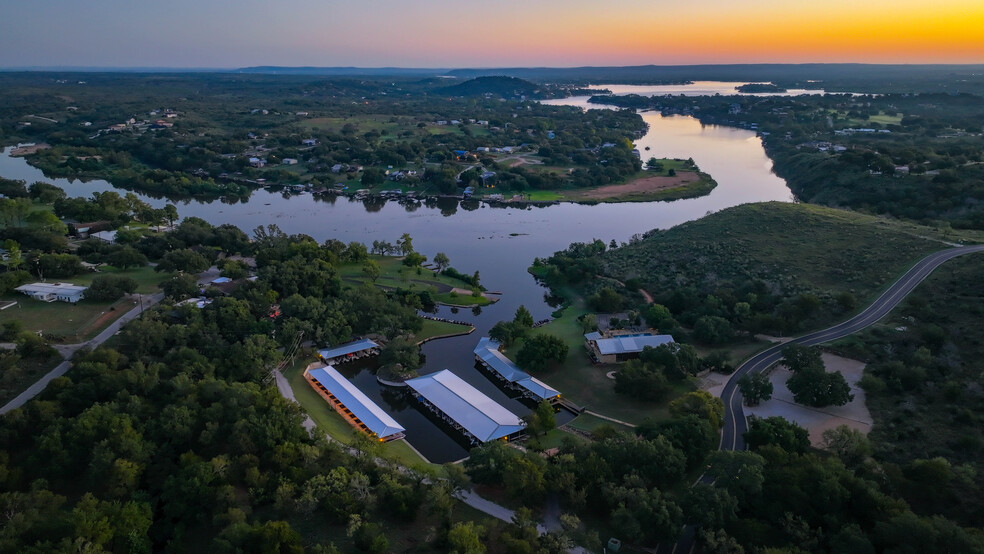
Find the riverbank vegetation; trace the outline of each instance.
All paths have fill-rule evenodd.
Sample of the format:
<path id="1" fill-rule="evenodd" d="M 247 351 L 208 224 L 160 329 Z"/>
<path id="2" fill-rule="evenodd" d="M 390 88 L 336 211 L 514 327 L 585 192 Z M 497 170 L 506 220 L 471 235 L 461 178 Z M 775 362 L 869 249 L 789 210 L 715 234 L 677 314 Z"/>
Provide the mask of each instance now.
<path id="1" fill-rule="evenodd" d="M 0 143 L 44 142 L 52 147 L 29 154 L 30 162 L 53 176 L 104 179 L 120 187 L 168 197 L 221 197 L 229 202 L 247 196 L 255 187 L 309 185 L 312 190 L 411 190 L 418 194 L 461 195 L 465 186 L 489 184 L 510 192 L 568 187 L 594 187 L 621 181 L 641 169 L 629 141 L 645 132 L 645 122 L 631 110 L 594 110 L 589 113 L 570 107 L 542 105 L 532 98 L 564 94 L 565 88 L 525 83 L 543 93 L 536 95 L 511 94 L 518 79 L 491 78 L 472 81 L 449 98 L 445 81 L 367 78 L 356 81 L 344 78 L 233 76 L 217 74 L 185 75 L 87 74 L 83 86 L 26 73 L 0 75 Z M 538 155 L 574 171 L 567 175 L 532 166 L 516 167 L 522 154 Z M 45 118 L 23 125 L 27 112 Z"/>
<path id="2" fill-rule="evenodd" d="M 786 180 L 791 190 L 803 201 L 903 218 L 945 228 L 984 229 L 984 186 L 984 148 L 980 139 L 984 124 L 984 108 L 978 95 L 964 93 L 926 94 L 839 95 L 760 98 L 745 96 L 683 98 L 627 96 L 603 98 L 604 102 L 626 107 L 657 109 L 666 114 L 690 114 L 705 123 L 741 127 L 758 131 L 774 164 L 774 171 Z"/>

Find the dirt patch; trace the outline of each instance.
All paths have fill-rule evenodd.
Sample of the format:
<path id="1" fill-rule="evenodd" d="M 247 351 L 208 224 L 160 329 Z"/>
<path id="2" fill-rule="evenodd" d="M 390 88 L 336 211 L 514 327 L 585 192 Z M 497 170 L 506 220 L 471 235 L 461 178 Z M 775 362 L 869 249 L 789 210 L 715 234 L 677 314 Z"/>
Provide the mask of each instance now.
<path id="1" fill-rule="evenodd" d="M 840 371 L 850 386 L 855 399 L 844 406 L 832 406 L 821 408 L 813 408 L 796 404 L 791 393 L 786 386 L 786 380 L 793 374 L 783 366 L 776 366 L 769 376 L 774 388 L 772 399 L 756 407 L 745 407 L 746 415 L 754 415 L 761 417 L 781 416 L 800 425 L 809 431 L 811 444 L 818 447 L 822 441 L 822 434 L 825 430 L 844 425 L 867 434 L 871 429 L 873 421 L 865 402 L 865 392 L 856 384 L 862 377 L 865 363 L 825 353 L 822 356 L 827 372 Z"/>
<path id="2" fill-rule="evenodd" d="M 14 148 L 10 151 L 10 156 L 14 157 L 25 156 L 33 154 L 41 150 L 51 148 L 51 146 L 47 144 L 43 143 L 38 144 L 25 146 Z"/>
<path id="3" fill-rule="evenodd" d="M 579 195 L 585 199 L 598 199 L 616 197 L 630 194 L 656 192 L 674 188 L 698 181 L 701 177 L 695 172 L 680 171 L 674 176 L 657 176 L 643 177 L 624 184 L 603 186 L 595 189 L 585 191 Z"/>

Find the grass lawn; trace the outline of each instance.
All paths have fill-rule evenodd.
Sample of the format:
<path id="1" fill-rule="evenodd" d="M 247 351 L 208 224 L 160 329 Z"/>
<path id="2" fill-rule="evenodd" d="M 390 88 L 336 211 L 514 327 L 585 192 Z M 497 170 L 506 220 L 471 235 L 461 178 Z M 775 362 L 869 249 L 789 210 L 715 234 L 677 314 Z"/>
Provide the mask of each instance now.
<path id="1" fill-rule="evenodd" d="M 590 362 L 584 347 L 583 331 L 577 317 L 588 312 L 582 299 L 577 298 L 572 306 L 566 307 L 560 317 L 545 325 L 533 330 L 532 334 L 547 333 L 561 337 L 569 347 L 569 353 L 564 363 L 534 375 L 560 391 L 564 397 L 595 412 L 637 425 L 647 418 L 661 419 L 668 416 L 667 405 L 673 399 L 696 388 L 691 382 L 684 382 L 674 387 L 673 392 L 661 403 L 645 402 L 614 393 L 614 380 L 607 378 L 606 373 L 617 369 L 618 365 L 595 365 Z M 505 351 L 512 360 L 523 344 L 520 340 Z"/>
<path id="2" fill-rule="evenodd" d="M 299 403 L 321 429 L 334 439 L 345 444 L 352 444 L 357 431 L 330 407 L 307 383 L 303 376 L 304 368 L 316 359 L 299 357 L 297 361 L 283 372 L 288 381 Z M 380 444 L 379 456 L 404 466 L 418 468 L 424 471 L 440 470 L 440 466 L 425 461 L 403 440 Z"/>
<path id="3" fill-rule="evenodd" d="M 437 294 L 433 296 L 434 300 L 439 303 L 448 305 L 469 307 L 476 306 L 485 306 L 491 304 L 492 300 L 482 295 L 476 296 L 469 294 L 461 294 L 452 292 Z"/>
<path id="4" fill-rule="evenodd" d="M 415 288 L 433 287 L 433 291 L 450 291 L 453 287 L 466 288 L 471 288 L 467 283 L 444 275 L 438 275 L 434 271 L 421 267 L 418 275 L 417 269 L 402 265 L 402 258 L 391 256 L 370 255 L 371 259 L 377 262 L 380 268 L 380 275 L 374 284 L 381 286 L 405 288 L 410 289 Z M 368 278 L 362 270 L 363 265 L 359 263 L 350 263 L 339 266 L 339 275 L 342 279 L 364 283 L 369 282 Z"/>
<path id="5" fill-rule="evenodd" d="M 453 323 L 424 319 L 423 322 L 423 328 L 418 332 L 414 334 L 414 338 L 421 342 L 432 339 L 436 337 L 442 337 L 452 335 L 466 334 L 474 330 L 474 327 L 466 326 Z"/>
<path id="6" fill-rule="evenodd" d="M 134 301 L 125 298 L 115 302 L 100 302 L 85 300 L 72 304 L 65 302 L 42 302 L 19 294 L 2 296 L 1 301 L 16 301 L 17 305 L 0 312 L 0 323 L 17 320 L 21 322 L 27 330 L 40 331 L 53 342 L 76 343 L 90 338 L 133 307 Z"/>
<path id="7" fill-rule="evenodd" d="M 95 278 L 101 275 L 113 275 L 132 278 L 137 281 L 138 287 L 136 292 L 144 294 L 150 294 L 161 292 L 159 284 L 171 277 L 170 273 L 157 272 L 150 266 L 121 270 L 111 266 L 100 267 L 98 272 L 93 272 L 87 273 L 71 278 L 72 284 L 86 285 L 90 285 Z"/>
<path id="8" fill-rule="evenodd" d="M 883 112 L 882 113 L 868 117 L 868 121 L 874 123 L 878 123 L 884 125 L 897 125 L 901 123 L 903 116 L 897 115 L 888 115 Z"/>
<path id="9" fill-rule="evenodd" d="M 567 423 L 569 427 L 590 433 L 596 429 L 603 426 L 610 426 L 623 431 L 630 431 L 630 429 L 622 425 L 588 414 L 581 414 L 573 420 Z"/>

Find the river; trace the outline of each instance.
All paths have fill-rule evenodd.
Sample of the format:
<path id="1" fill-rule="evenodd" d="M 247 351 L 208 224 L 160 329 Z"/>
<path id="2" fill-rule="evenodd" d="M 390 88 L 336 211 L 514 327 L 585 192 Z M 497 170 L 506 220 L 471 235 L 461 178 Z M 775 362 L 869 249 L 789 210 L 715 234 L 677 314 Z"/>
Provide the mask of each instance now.
<path id="1" fill-rule="evenodd" d="M 520 416 L 529 413 L 529 407 L 513 399 L 474 367 L 473 349 L 478 339 L 499 320 L 510 319 L 519 305 L 525 305 L 536 320 L 548 318 L 553 310 L 545 298 L 545 291 L 526 271 L 536 257 L 546 257 L 576 241 L 605 240 L 628 241 L 632 236 L 656 228 L 664 229 L 740 203 L 793 200 L 785 181 L 771 173 L 771 163 L 754 131 L 702 124 L 694 118 L 646 112 L 641 114 L 649 125 L 647 134 L 636 142 L 644 157 L 691 158 L 719 184 L 708 196 L 667 202 L 631 203 L 587 205 L 564 204 L 535 208 L 494 208 L 481 204 L 479 208 L 465 209 L 456 202 L 445 202 L 441 207 L 408 209 L 395 202 L 371 206 L 344 198 L 326 202 L 307 194 L 285 197 L 276 191 L 256 190 L 246 202 L 232 204 L 189 200 L 175 201 L 181 217 L 197 216 L 214 224 L 234 223 L 248 233 L 260 225 L 275 224 L 288 233 L 305 233 L 320 241 L 330 238 L 371 244 L 373 240 L 395 241 L 403 232 L 411 233 L 416 250 L 431 258 L 438 252 L 446 253 L 455 267 L 468 274 L 478 269 L 483 285 L 490 290 L 503 292 L 502 300 L 477 312 L 441 308 L 440 315 L 472 322 L 478 329 L 471 335 L 433 341 L 421 347 L 426 359 L 421 375 L 448 368 Z M 440 463 L 465 457 L 467 450 L 455 437 L 437 428 L 433 420 L 377 384 L 368 368 L 345 368 L 338 368 L 407 428 L 407 440 L 432 461 Z M 0 158 L 0 176 L 5 178 L 52 182 L 72 196 L 87 196 L 96 191 L 114 190 L 106 181 L 82 182 L 47 178 L 21 158 L 11 158 L 7 150 Z M 587 97 L 575 97 L 549 103 L 587 107 Z M 166 200 L 137 195 L 154 206 L 162 206 Z"/>

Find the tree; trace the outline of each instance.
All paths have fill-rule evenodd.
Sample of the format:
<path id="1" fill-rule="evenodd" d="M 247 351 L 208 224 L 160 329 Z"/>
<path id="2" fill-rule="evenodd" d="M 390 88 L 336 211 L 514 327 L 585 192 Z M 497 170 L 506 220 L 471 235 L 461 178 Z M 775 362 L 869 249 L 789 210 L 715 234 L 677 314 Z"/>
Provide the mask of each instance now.
<path id="1" fill-rule="evenodd" d="M 483 554 L 486 550 L 484 544 L 482 543 L 481 536 L 484 532 L 484 528 L 471 521 L 455 523 L 448 532 L 447 538 L 450 552 L 456 554 Z"/>
<path id="2" fill-rule="evenodd" d="M 604 287 L 588 299 L 589 305 L 596 311 L 604 313 L 611 313 L 618 312 L 623 307 L 624 303 L 622 296 L 616 291 L 610 287 Z"/>
<path id="3" fill-rule="evenodd" d="M 364 186 L 371 187 L 382 184 L 385 180 L 385 175 L 382 169 L 370 167 L 364 169 L 361 179 L 361 182 Z"/>
<path id="4" fill-rule="evenodd" d="M 195 276 L 187 274 L 181 274 L 174 276 L 160 284 L 160 287 L 164 292 L 166 296 L 175 300 L 179 300 L 198 295 L 200 290 Z"/>
<path id="5" fill-rule="evenodd" d="M 436 266 L 439 273 L 449 266 L 450 262 L 449 258 L 444 252 L 439 252 L 434 256 L 433 261 Z"/>
<path id="6" fill-rule="evenodd" d="M 842 460 L 847 467 L 852 468 L 858 467 L 872 455 L 872 447 L 866 435 L 845 425 L 841 425 L 835 428 L 824 431 L 822 435 L 824 449 L 834 453 Z"/>
<path id="7" fill-rule="evenodd" d="M 658 172 L 663 170 L 664 166 L 657 158 L 651 157 L 647 162 L 646 166 L 649 170 Z"/>
<path id="8" fill-rule="evenodd" d="M 547 400 L 542 400 L 537 406 L 535 410 L 529 415 L 529 424 L 528 428 L 534 434 L 545 434 L 556 427 L 555 411 L 553 405 Z"/>
<path id="9" fill-rule="evenodd" d="M 178 211 L 175 205 L 168 203 L 162 209 L 162 216 L 168 223 L 168 227 L 173 227 L 175 222 L 179 216 Z"/>
<path id="10" fill-rule="evenodd" d="M 89 299 L 100 301 L 111 301 L 119 299 L 125 294 L 133 293 L 137 289 L 138 285 L 137 281 L 128 277 L 113 275 L 99 275 L 93 279 L 92 283 L 85 292 L 85 297 Z"/>
<path id="11" fill-rule="evenodd" d="M 531 371 L 540 371 L 546 368 L 549 362 L 561 363 L 565 361 L 568 353 L 568 346 L 561 338 L 554 335 L 544 333 L 535 335 L 527 338 L 517 355 L 517 364 Z"/>
<path id="12" fill-rule="evenodd" d="M 380 267 L 378 263 L 374 260 L 366 260 L 363 264 L 362 271 L 374 284 L 380 275 Z"/>
<path id="13" fill-rule="evenodd" d="M 513 323 L 520 326 L 528 328 L 532 328 L 534 324 L 533 318 L 528 309 L 524 305 L 520 305 L 517 309 L 514 316 Z"/>
<path id="14" fill-rule="evenodd" d="M 196 274 L 203 272 L 209 267 L 209 262 L 204 256 L 190 249 L 180 249 L 166 253 L 155 268 L 155 271 L 162 272 L 173 272 L 178 271 Z"/>
<path id="15" fill-rule="evenodd" d="M 853 400 L 854 396 L 850 391 L 850 387 L 843 376 L 839 371 L 829 373 L 821 369 L 800 370 L 787 380 L 787 386 L 794 396 L 795 402 L 814 407 L 821 407 L 833 405 L 840 406 Z"/>
<path id="16" fill-rule="evenodd" d="M 412 237 L 407 233 L 403 233 L 400 238 L 396 242 L 396 247 L 401 254 L 405 256 L 414 251 L 412 243 Z"/>
<path id="17" fill-rule="evenodd" d="M 821 356 L 821 351 L 819 347 L 813 346 L 804 346 L 796 344 L 791 344 L 782 349 L 783 357 L 780 363 L 784 365 L 791 371 L 796 372 L 806 370 L 823 370 L 824 366 Z"/>
<path id="18" fill-rule="evenodd" d="M 777 416 L 766 418 L 761 418 L 750 416 L 748 429 L 743 436 L 750 449 L 755 450 L 763 446 L 770 445 L 777 446 L 791 453 L 805 453 L 810 447 L 809 435 L 806 429 L 781 417 Z"/>
<path id="19" fill-rule="evenodd" d="M 410 267 L 417 267 L 424 263 L 428 259 L 423 255 L 413 251 L 409 251 L 411 252 L 406 253 L 401 263 L 405 266 Z"/>
<path id="20" fill-rule="evenodd" d="M 767 400 L 771 399 L 774 388 L 767 375 L 763 373 L 748 373 L 739 379 L 738 383 L 738 387 L 744 399 L 745 406 L 758 406 L 762 400 Z"/>
<path id="21" fill-rule="evenodd" d="M 147 264 L 147 257 L 131 246 L 125 246 L 106 258 L 107 263 L 113 266 L 124 270 L 130 267 L 141 267 Z"/>
<path id="22" fill-rule="evenodd" d="M 725 343 L 731 340 L 733 332 L 730 322 L 722 317 L 716 316 L 703 316 L 698 318 L 694 325 L 694 338 L 702 343 L 710 345 L 716 345 Z"/>
<path id="23" fill-rule="evenodd" d="M 693 414 L 711 423 L 715 429 L 720 428 L 723 422 L 724 406 L 723 402 L 718 398 L 703 390 L 699 390 L 690 392 L 672 401 L 669 406 L 670 413 L 676 416 L 680 416 L 688 414 Z"/>

